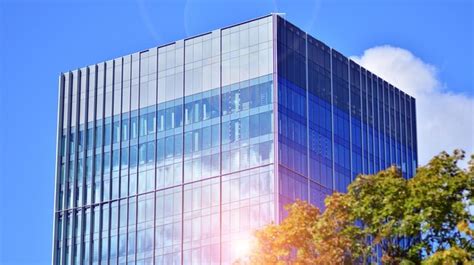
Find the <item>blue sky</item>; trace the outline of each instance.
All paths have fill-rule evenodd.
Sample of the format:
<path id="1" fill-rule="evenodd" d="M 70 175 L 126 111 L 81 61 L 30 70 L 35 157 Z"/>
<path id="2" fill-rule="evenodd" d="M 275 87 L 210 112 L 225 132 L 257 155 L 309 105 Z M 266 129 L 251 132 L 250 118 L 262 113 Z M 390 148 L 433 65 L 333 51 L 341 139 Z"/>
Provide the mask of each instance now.
<path id="1" fill-rule="evenodd" d="M 416 60 L 436 69 L 432 74 L 436 81 L 436 96 L 443 98 L 450 95 L 455 95 L 467 100 L 465 111 L 473 110 L 474 82 L 474 3 L 469 0 L 456 0 L 348 1 L 333 0 L 329 1 L 168 1 L 161 2 L 137 0 L 133 1 L 47 1 L 1 0 L 0 5 L 0 207 L 0 264 L 49 264 L 51 254 L 52 218 L 58 74 L 61 72 L 113 58 L 273 12 L 285 12 L 287 19 L 344 54 L 360 56 L 369 48 L 385 45 L 401 48 L 411 53 Z M 467 134 L 465 141 L 468 151 L 472 146 L 473 138 Z M 469 125 L 471 112 L 466 118 Z M 472 133 L 472 125 L 466 129 Z"/>

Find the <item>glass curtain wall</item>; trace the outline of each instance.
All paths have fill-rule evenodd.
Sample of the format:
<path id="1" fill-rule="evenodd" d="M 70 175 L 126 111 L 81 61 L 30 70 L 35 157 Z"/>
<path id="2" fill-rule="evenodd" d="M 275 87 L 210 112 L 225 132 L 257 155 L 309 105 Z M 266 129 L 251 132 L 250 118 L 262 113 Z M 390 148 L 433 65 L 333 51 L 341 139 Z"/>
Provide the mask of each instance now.
<path id="1" fill-rule="evenodd" d="M 62 74 L 60 78 L 59 124 L 56 203 L 55 207 L 54 264 L 229 264 L 241 256 L 235 242 L 249 242 L 252 230 L 274 220 L 274 141 L 273 106 L 274 102 L 272 74 L 273 70 L 272 16 L 262 18 L 219 30 Z"/>
<path id="2" fill-rule="evenodd" d="M 347 185 L 361 173 L 374 173 L 393 164 L 399 165 L 405 178 L 413 177 L 417 164 L 416 115 L 414 99 L 277 15 L 268 16 L 61 74 L 59 79 L 58 128 L 53 250 L 53 264 L 230 264 L 245 254 L 254 230 L 273 221 L 278 222 L 286 215 L 283 206 L 297 199 L 307 200 L 323 210 L 325 197 L 335 191 L 346 192 Z"/>
<path id="3" fill-rule="evenodd" d="M 350 182 L 360 174 L 373 174 L 392 165 L 398 165 L 406 179 L 412 177 L 417 164 L 416 151 L 415 104 L 415 100 L 335 50 L 322 43 L 282 18 L 277 17 L 277 46 L 278 136 L 278 206 L 280 220 L 285 216 L 284 205 L 297 199 L 308 200 L 323 210 L 324 198 L 334 191 L 345 192 Z"/>

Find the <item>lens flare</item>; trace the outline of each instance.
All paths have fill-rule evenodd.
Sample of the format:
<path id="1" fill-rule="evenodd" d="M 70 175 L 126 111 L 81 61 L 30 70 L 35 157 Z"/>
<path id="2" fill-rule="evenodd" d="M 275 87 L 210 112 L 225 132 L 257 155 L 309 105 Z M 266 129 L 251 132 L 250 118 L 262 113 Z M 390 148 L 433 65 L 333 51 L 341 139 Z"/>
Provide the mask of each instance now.
<path id="1" fill-rule="evenodd" d="M 250 254 L 250 249 L 251 251 L 250 244 L 250 240 L 248 239 L 242 239 L 235 242 L 235 252 L 236 256 L 240 258 L 244 258 Z"/>
<path id="2" fill-rule="evenodd" d="M 249 235 L 244 235 L 246 236 L 241 236 L 238 238 L 234 239 L 232 243 L 232 247 L 231 251 L 233 255 L 233 260 L 236 261 L 245 262 L 249 260 L 252 250 L 255 244 L 255 241 L 253 237 Z"/>

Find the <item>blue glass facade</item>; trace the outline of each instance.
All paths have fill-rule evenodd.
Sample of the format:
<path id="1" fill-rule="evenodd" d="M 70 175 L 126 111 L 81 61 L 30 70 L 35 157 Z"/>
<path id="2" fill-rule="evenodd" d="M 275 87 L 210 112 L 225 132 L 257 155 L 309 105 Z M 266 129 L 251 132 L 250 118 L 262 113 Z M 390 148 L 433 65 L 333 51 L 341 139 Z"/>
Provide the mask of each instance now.
<path id="1" fill-rule="evenodd" d="M 405 177 L 411 177 L 416 166 L 415 100 L 278 16 L 271 15 L 265 17 L 61 74 L 59 81 L 58 141 L 53 248 L 53 264 L 230 264 L 244 254 L 253 230 L 285 216 L 282 206 L 300 197 L 321 207 L 325 196 L 335 191 L 344 191 L 349 183 L 360 173 L 373 173 L 392 164 L 400 165 Z"/>
<path id="2" fill-rule="evenodd" d="M 277 174 L 278 194 L 277 203 L 278 221 L 285 216 L 284 205 L 297 199 L 307 200 L 320 208 L 324 208 L 324 198 L 334 191 L 345 192 L 351 181 L 359 174 L 372 174 L 392 165 L 398 165 L 406 178 L 412 177 L 417 164 L 415 99 L 404 93 L 340 53 L 304 32 L 277 15 L 275 22 L 276 32 L 276 61 L 277 67 L 276 78 L 278 101 L 276 113 L 278 118 L 277 131 L 278 169 Z"/>

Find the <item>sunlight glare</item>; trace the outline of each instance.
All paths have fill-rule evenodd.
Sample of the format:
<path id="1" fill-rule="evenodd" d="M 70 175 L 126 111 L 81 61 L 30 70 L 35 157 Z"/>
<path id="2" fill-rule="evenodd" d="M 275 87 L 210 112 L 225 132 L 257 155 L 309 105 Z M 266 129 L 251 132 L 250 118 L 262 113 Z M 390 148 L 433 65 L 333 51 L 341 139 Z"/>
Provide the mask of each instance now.
<path id="1" fill-rule="evenodd" d="M 255 243 L 251 236 L 247 235 L 247 236 L 242 237 L 234 241 L 233 246 L 234 257 L 238 259 L 244 260 L 248 259 L 251 253 L 254 243 Z"/>

